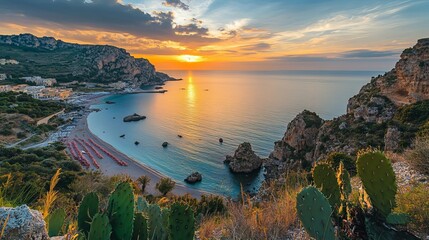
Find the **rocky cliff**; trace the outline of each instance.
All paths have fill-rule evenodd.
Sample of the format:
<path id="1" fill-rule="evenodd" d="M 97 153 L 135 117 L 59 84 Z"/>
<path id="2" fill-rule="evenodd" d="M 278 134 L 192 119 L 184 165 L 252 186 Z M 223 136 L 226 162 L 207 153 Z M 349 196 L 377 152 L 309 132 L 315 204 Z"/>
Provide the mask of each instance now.
<path id="1" fill-rule="evenodd" d="M 275 142 L 274 150 L 264 163 L 267 179 L 277 178 L 290 168 L 299 167 L 309 168 L 313 162 L 323 159 L 331 152 L 341 152 L 355 157 L 358 150 L 371 146 L 380 148 L 389 151 L 400 151 L 411 143 L 412 138 L 421 131 L 425 130 L 427 124 L 429 127 L 429 115 L 428 110 L 429 100 L 429 39 L 420 39 L 414 47 L 404 50 L 394 69 L 382 75 L 372 78 L 371 82 L 364 86 L 358 94 L 349 99 L 346 114 L 332 120 L 324 121 L 314 113 L 308 111 L 304 111 L 296 116 L 289 124 L 282 140 Z"/>
<path id="2" fill-rule="evenodd" d="M 138 87 L 146 84 L 159 83 L 171 79 L 168 75 L 156 72 L 155 67 L 146 59 L 133 57 L 124 49 L 106 45 L 84 45 L 68 43 L 49 37 L 42 37 L 40 38 L 30 34 L 22 34 L 18 35 L 6 35 L 0 36 L 0 58 L 10 58 L 18 60 L 20 64 L 3 69 L 7 74 L 19 77 L 25 75 L 41 75 L 44 77 L 53 77 L 60 81 L 78 80 L 100 82 L 106 82 L 125 81 L 131 83 L 133 87 Z"/>

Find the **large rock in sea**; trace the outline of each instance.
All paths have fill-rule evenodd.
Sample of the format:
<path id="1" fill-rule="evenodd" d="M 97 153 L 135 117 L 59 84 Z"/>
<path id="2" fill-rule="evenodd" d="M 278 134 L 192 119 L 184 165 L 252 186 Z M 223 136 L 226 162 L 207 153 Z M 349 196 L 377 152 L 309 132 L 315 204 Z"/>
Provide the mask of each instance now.
<path id="1" fill-rule="evenodd" d="M 186 179 L 184 179 L 185 182 L 193 184 L 194 183 L 202 181 L 202 175 L 198 172 L 193 172 L 193 173 L 189 175 Z"/>
<path id="2" fill-rule="evenodd" d="M 5 207 L 0 207 L 0 223 L 4 223 L 7 217 L 8 219 L 7 224 L 4 229 L 3 238 L 1 239 L 16 240 L 30 239 L 33 240 L 42 240 L 49 239 L 48 234 L 46 229 L 46 225 L 41 213 L 35 210 L 31 210 L 27 205 L 23 205 L 15 208 Z M 2 230 L 0 227 L 0 232 Z M 4 225 L 0 225 L 2 227 Z"/>
<path id="3" fill-rule="evenodd" d="M 145 117 L 147 116 L 142 116 L 136 113 L 132 114 L 134 115 L 130 115 L 123 118 L 123 120 L 124 122 L 139 121 L 147 118 Z"/>
<path id="4" fill-rule="evenodd" d="M 224 163 L 229 164 L 229 167 L 232 172 L 237 173 L 249 173 L 260 169 L 262 164 L 262 159 L 255 154 L 251 147 L 251 144 L 247 142 L 243 142 L 245 143 L 240 144 L 234 154 L 234 156 L 226 156 L 226 161 L 225 159 Z"/>

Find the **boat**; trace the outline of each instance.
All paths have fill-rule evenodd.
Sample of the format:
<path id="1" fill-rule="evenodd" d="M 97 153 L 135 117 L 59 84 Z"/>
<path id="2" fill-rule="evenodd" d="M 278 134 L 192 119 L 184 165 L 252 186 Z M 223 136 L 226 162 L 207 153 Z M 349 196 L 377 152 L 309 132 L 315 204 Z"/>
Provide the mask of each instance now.
<path id="1" fill-rule="evenodd" d="M 136 140 L 134 144 L 136 145 L 139 145 L 139 142 L 137 141 Z"/>
<path id="2" fill-rule="evenodd" d="M 121 138 L 124 138 L 125 136 L 125 134 L 120 135 Z"/>

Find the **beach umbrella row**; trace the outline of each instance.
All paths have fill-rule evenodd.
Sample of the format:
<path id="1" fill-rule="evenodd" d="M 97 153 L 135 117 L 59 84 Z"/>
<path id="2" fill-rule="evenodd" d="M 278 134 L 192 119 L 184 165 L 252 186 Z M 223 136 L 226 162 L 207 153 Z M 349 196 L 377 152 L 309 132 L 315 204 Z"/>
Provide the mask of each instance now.
<path id="1" fill-rule="evenodd" d="M 94 141 L 90 138 L 88 140 L 96 147 L 99 149 L 111 158 L 118 164 L 121 166 L 126 166 L 129 165 L 125 162 L 119 159 L 108 151 Z"/>
<path id="2" fill-rule="evenodd" d="M 77 140 L 76 141 L 82 148 L 86 153 L 92 161 L 94 166 L 98 169 L 100 168 L 99 164 L 98 163 L 89 150 L 85 146 L 81 141 Z"/>
<path id="3" fill-rule="evenodd" d="M 90 163 L 88 161 L 82 154 L 78 149 L 77 145 L 75 141 L 73 141 L 71 142 L 72 148 L 75 152 L 77 156 L 76 157 L 76 158 L 81 164 L 82 165 L 86 167 L 87 168 L 91 167 L 90 166 Z"/>
<path id="4" fill-rule="evenodd" d="M 100 159 L 102 159 L 103 158 L 101 154 L 96 150 L 98 149 L 96 149 L 86 141 L 83 139 L 78 139 L 81 141 L 94 152 L 96 156 Z"/>

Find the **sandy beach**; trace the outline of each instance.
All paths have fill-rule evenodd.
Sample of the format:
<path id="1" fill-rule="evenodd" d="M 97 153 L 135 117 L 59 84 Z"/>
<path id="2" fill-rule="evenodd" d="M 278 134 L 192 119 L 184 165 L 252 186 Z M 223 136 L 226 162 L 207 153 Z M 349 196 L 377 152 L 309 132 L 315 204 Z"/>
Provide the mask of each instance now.
<path id="1" fill-rule="evenodd" d="M 156 195 L 160 195 L 159 191 L 156 190 L 155 185 L 164 176 L 158 172 L 144 165 L 122 153 L 112 146 L 99 138 L 89 130 L 87 120 L 89 113 L 85 111 L 85 113 L 76 125 L 76 126 L 67 139 L 69 153 L 77 154 L 73 147 L 73 143 L 80 152 L 84 151 L 83 158 L 87 160 L 90 164 L 89 170 L 97 170 L 109 176 L 124 174 L 136 179 L 143 175 L 148 176 L 151 180 L 149 184 L 146 188 L 147 193 Z M 198 198 L 203 194 L 208 194 L 202 191 L 187 187 L 184 183 L 176 182 L 176 186 L 172 192 L 177 195 L 183 195 L 188 193 L 194 197 Z M 87 109 L 92 105 L 102 100 L 107 95 L 103 95 L 92 99 L 84 104 L 85 108 Z M 124 162 L 127 166 L 122 166 L 117 162 L 118 160 Z M 98 170 L 95 165 L 100 165 Z"/>

